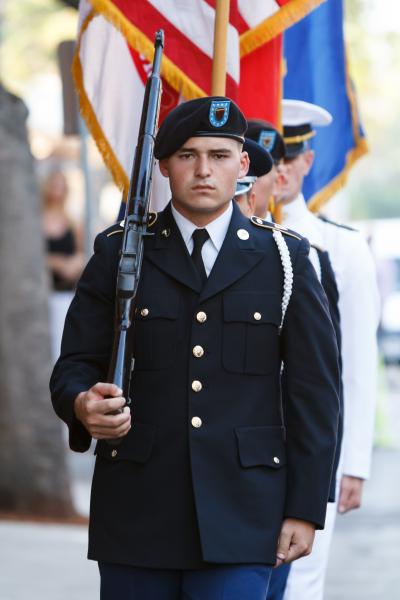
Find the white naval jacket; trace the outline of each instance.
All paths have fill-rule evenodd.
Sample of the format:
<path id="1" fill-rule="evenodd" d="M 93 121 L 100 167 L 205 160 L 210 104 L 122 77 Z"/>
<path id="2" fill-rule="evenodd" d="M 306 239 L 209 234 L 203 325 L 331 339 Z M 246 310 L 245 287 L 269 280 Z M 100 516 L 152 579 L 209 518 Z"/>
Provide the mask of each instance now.
<path id="1" fill-rule="evenodd" d="M 342 474 L 367 479 L 370 474 L 372 448 L 373 444 L 377 378 L 377 341 L 376 334 L 379 321 L 379 300 L 375 269 L 371 253 L 362 234 L 321 220 L 308 210 L 302 194 L 283 208 L 283 225 L 298 232 L 310 241 L 328 251 L 336 278 L 339 295 L 339 307 L 341 322 L 344 401 L 344 429 L 341 460 L 339 470 Z M 314 266 L 318 258 L 311 253 L 310 258 Z"/>

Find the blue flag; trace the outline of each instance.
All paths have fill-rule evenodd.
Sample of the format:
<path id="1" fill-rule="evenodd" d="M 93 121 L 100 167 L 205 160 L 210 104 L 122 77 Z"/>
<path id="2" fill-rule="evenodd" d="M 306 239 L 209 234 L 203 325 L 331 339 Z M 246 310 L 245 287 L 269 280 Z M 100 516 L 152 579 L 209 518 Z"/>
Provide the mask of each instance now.
<path id="1" fill-rule="evenodd" d="M 343 0 L 328 0 L 317 9 L 285 32 L 284 42 L 287 71 L 284 81 L 284 98 L 302 100 L 317 104 L 328 110 L 333 115 L 333 123 L 328 127 L 316 128 L 317 134 L 312 141 L 312 147 L 315 152 L 315 161 L 310 173 L 305 179 L 303 191 L 311 209 L 317 211 L 337 191 L 345 184 L 349 170 L 356 160 L 367 152 L 367 145 L 358 112 L 355 91 L 348 73 L 343 27 Z"/>

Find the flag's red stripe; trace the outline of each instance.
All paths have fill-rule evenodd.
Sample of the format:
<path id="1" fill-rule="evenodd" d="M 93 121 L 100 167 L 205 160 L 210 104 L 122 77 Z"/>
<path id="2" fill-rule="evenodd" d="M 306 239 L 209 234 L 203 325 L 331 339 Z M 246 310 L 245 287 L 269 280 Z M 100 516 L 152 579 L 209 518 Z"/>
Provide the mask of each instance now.
<path id="1" fill-rule="evenodd" d="M 282 40 L 282 35 L 279 35 L 250 54 L 242 58 L 241 63 L 241 74 L 239 90 L 239 106 L 247 118 L 255 118 L 267 120 L 277 125 L 279 116 L 281 76 Z"/>
<path id="2" fill-rule="evenodd" d="M 212 63 L 211 59 L 207 56 L 194 44 L 178 30 L 160 13 L 145 0 L 133 3 L 129 0 L 114 0 L 115 4 L 128 20 L 141 30 L 149 39 L 153 39 L 154 35 L 156 29 L 163 28 L 165 33 L 165 55 L 175 64 L 191 79 L 208 94 L 210 94 L 211 88 L 211 73 Z M 227 94 L 229 89 L 230 97 L 236 98 L 237 93 L 237 86 L 231 76 L 227 74 Z"/>

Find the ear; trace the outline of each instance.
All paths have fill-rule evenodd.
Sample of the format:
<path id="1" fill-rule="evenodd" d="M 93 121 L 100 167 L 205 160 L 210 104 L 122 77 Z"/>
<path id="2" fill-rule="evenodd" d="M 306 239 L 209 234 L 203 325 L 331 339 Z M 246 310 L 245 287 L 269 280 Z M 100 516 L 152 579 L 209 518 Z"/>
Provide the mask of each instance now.
<path id="1" fill-rule="evenodd" d="M 166 158 L 159 160 L 159 168 L 161 173 L 164 177 L 169 178 L 168 163 L 168 159 Z"/>
<path id="2" fill-rule="evenodd" d="M 304 174 L 307 176 L 310 171 L 312 167 L 314 161 L 314 157 L 315 155 L 313 150 L 307 150 L 307 151 L 303 153 L 303 156 L 305 164 L 306 169 Z"/>
<path id="3" fill-rule="evenodd" d="M 240 161 L 240 169 L 236 179 L 239 179 L 245 177 L 249 169 L 250 162 L 249 158 L 248 153 L 244 151 L 245 152 L 241 152 Z"/>
<path id="4" fill-rule="evenodd" d="M 247 196 L 247 200 L 250 213 L 250 216 L 255 214 L 256 198 L 256 193 L 251 189 Z"/>

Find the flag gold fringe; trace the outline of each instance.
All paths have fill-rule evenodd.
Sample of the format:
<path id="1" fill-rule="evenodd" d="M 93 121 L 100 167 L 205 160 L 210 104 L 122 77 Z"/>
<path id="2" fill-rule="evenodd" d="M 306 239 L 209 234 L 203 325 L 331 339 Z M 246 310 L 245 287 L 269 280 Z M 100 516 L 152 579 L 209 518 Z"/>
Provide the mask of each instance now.
<path id="1" fill-rule="evenodd" d="M 95 112 L 85 91 L 83 80 L 83 73 L 79 55 L 82 36 L 92 20 L 97 14 L 92 10 L 87 16 L 82 25 L 78 38 L 72 65 L 72 74 L 79 99 L 80 111 L 92 136 L 93 137 L 107 167 L 111 173 L 116 184 L 123 192 L 125 197 L 127 197 L 129 186 L 129 179 L 117 157 L 111 147 L 96 116 Z"/>
<path id="2" fill-rule="evenodd" d="M 132 48 L 143 55 L 151 63 L 154 55 L 154 40 L 151 40 L 124 16 L 122 12 L 109 0 L 90 0 L 95 11 L 103 16 L 119 30 Z M 161 74 L 168 83 L 187 100 L 202 97 L 208 95 L 164 54 L 161 66 Z"/>
<path id="3" fill-rule="evenodd" d="M 240 36 L 240 54 L 241 58 L 252 52 L 281 33 L 287 28 L 300 20 L 319 5 L 326 0 L 293 0 L 283 6 L 275 13 L 260 23 L 255 27 L 247 31 Z"/>
<path id="4" fill-rule="evenodd" d="M 360 138 L 355 148 L 354 148 L 347 153 L 345 166 L 343 170 L 321 190 L 312 196 L 308 203 L 308 208 L 313 212 L 319 212 L 322 207 L 328 202 L 333 195 L 343 188 L 347 181 L 350 170 L 356 162 L 359 159 L 369 151 L 367 142 L 365 138 Z"/>

